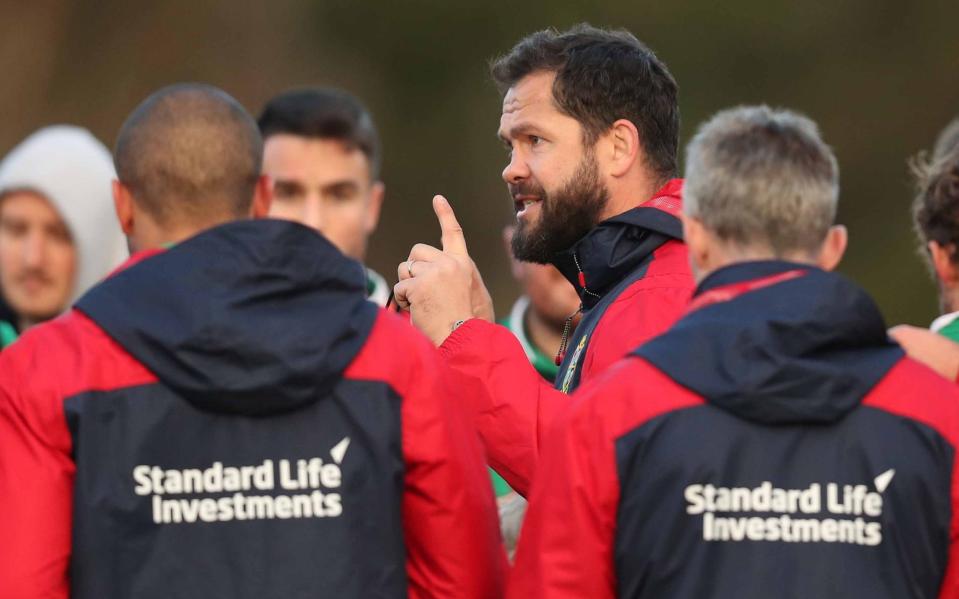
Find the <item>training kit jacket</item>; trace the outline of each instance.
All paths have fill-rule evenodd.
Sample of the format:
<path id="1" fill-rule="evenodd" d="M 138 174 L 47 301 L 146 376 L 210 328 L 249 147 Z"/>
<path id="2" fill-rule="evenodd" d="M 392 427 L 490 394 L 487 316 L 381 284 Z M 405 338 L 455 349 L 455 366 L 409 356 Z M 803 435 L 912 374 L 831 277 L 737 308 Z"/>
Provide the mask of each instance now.
<path id="1" fill-rule="evenodd" d="M 478 319 L 468 320 L 448 337 L 440 347 L 440 352 L 456 373 L 463 399 L 471 405 L 492 466 L 516 490 L 525 496 L 537 464 L 540 445 L 554 417 L 570 401 L 567 395 L 643 342 L 665 331 L 682 314 L 694 289 L 679 217 L 682 180 L 671 180 L 644 204 L 601 223 L 570 249 L 557 256 L 554 263 L 576 288 L 581 297 L 583 316 L 570 340 L 554 386 L 546 383 L 529 362 L 521 345 L 507 329 Z"/>
<path id="2" fill-rule="evenodd" d="M 725 267 L 703 280 L 689 311 L 670 331 L 644 345 L 579 392 L 551 434 L 534 487 L 509 592 L 510 597 L 733 598 L 959 598 L 959 491 L 955 455 L 959 434 L 959 393 L 952 384 L 909 358 L 888 339 L 880 311 L 866 293 L 844 278 L 812 267 L 781 262 L 754 262 Z"/>
<path id="3" fill-rule="evenodd" d="M 365 300 L 364 271 L 309 228 L 281 221 L 244 221 L 220 226 L 127 267 L 90 291 L 69 314 L 30 330 L 0 358 L 0 597 L 207 597 L 495 597 L 505 569 L 490 485 L 479 440 L 465 415 L 457 412 L 436 350 L 404 321 Z"/>

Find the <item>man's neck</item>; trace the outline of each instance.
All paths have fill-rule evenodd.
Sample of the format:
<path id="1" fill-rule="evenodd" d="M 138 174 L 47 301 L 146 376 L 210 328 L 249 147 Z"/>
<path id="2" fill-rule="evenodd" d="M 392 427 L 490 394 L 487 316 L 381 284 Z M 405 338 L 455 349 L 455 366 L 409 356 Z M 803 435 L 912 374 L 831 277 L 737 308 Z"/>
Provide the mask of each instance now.
<path id="1" fill-rule="evenodd" d="M 196 235 L 210 227 L 184 227 L 182 228 L 154 229 L 145 231 L 134 236 L 132 249 L 134 253 L 151 250 L 162 249 L 168 248 Z"/>
<path id="2" fill-rule="evenodd" d="M 44 321 L 43 319 L 37 319 L 31 318 L 24 316 L 19 316 L 17 323 L 20 333 L 24 332 L 31 327 Z"/>
<path id="3" fill-rule="evenodd" d="M 606 220 L 628 211 L 651 199 L 655 193 L 665 185 L 665 181 L 660 181 L 644 175 L 636 175 L 627 179 L 619 180 L 609 186 L 610 195 L 605 208 L 601 216 L 601 220 Z"/>
<path id="4" fill-rule="evenodd" d="M 563 325 L 558 326 L 544 319 L 530 306 L 527 310 L 524 319 L 523 326 L 525 327 L 529 341 L 536 349 L 548 356 L 552 356 L 558 353 L 562 339 Z"/>
<path id="5" fill-rule="evenodd" d="M 947 289 L 941 286 L 940 301 L 941 314 L 947 314 L 959 311 L 959 288 Z"/>

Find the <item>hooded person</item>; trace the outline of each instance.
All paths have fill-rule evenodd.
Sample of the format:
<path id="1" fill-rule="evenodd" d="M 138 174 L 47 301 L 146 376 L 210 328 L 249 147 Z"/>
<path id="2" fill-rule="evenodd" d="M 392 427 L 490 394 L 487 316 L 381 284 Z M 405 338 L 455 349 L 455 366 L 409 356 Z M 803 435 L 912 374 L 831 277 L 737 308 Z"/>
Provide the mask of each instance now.
<path id="1" fill-rule="evenodd" d="M 645 344 L 580 391 L 547 442 L 524 526 L 507 597 L 734 598 L 798 597 L 837 598 L 959 597 L 959 474 L 955 457 L 959 439 L 959 390 L 931 370 L 909 358 L 888 337 L 878 306 L 860 287 L 834 272 L 846 245 L 845 229 L 834 225 L 838 196 L 838 166 L 810 119 L 762 106 L 722 111 L 702 127 L 688 148 L 683 224 L 698 287 L 687 313 L 670 330 Z"/>
<path id="2" fill-rule="evenodd" d="M 120 263 L 126 255 L 124 237 L 115 219 L 111 194 L 111 182 L 115 175 L 110 153 L 90 132 L 76 126 L 58 125 L 44 128 L 32 134 L 12 150 L 0 163 L 0 291 L 9 311 L 0 314 L 0 347 L 7 345 L 25 328 L 58 315 Z"/>
<path id="3" fill-rule="evenodd" d="M 143 102 L 124 122 L 114 149 L 118 179 L 113 184 L 117 216 L 135 254 L 119 270 L 85 294 L 68 314 L 28 330 L 0 359 L 0 595 L 14 597 L 384 597 L 499 597 L 506 564 L 499 539 L 493 498 L 480 441 L 455 403 L 434 348 L 402 319 L 366 300 L 364 270 L 314 230 L 294 222 L 267 219 L 271 187 L 261 172 L 262 140 L 253 120 L 234 98 L 211 86 L 186 84 L 162 89 Z"/>

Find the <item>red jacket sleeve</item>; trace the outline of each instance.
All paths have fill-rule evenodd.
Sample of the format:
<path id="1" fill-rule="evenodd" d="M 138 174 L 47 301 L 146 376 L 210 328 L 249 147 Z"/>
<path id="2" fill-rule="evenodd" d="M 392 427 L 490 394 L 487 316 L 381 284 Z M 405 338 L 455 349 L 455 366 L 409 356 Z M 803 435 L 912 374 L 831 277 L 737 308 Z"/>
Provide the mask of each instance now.
<path id="1" fill-rule="evenodd" d="M 0 354 L 0 538 L 0 597 L 66 598 L 69 594 L 67 572 L 70 553 L 74 466 L 70 456 L 70 439 L 59 398 L 36 383 L 30 363 L 43 360 L 39 351 L 30 352 L 24 339 Z"/>
<path id="2" fill-rule="evenodd" d="M 354 377 L 382 377 L 386 369 L 388 380 L 401 395 L 402 451 L 406 468 L 402 510 L 410 598 L 488 598 L 501 597 L 505 582 L 507 565 L 500 537 L 494 497 L 481 443 L 467 413 L 450 385 L 449 373 L 429 341 L 396 316 L 382 312 L 367 344 L 348 374 Z"/>
<path id="3" fill-rule="evenodd" d="M 538 462 L 540 446 L 554 419 L 569 403 L 569 397 L 548 384 L 531 365 L 518 340 L 505 327 L 477 319 L 466 321 L 440 347 L 440 352 L 451 369 L 457 398 L 469 408 L 485 445 L 490 465 L 521 495 L 526 495 Z"/>
<path id="4" fill-rule="evenodd" d="M 663 413 L 688 406 L 701 404 L 703 400 L 672 382 L 663 374 L 641 359 L 630 358 L 620 361 L 574 394 L 568 412 L 559 416 L 544 448 L 541 467 L 534 483 L 507 595 L 514 599 L 587 597 L 601 599 L 614 597 L 616 592 L 614 557 L 615 532 L 621 492 L 616 460 L 616 440 L 633 428 Z"/>
<path id="5" fill-rule="evenodd" d="M 612 599 L 615 595 L 615 580 L 612 555 L 619 493 L 615 459 L 602 418 L 597 417 L 592 384 L 578 391 L 566 414 L 559 417 L 544 446 L 542 461 L 531 492 L 529 509 L 525 519 L 507 596 L 514 599 L 569 598 Z M 616 392 L 603 387 L 605 394 Z"/>
<path id="6" fill-rule="evenodd" d="M 530 364 L 520 344 L 506 328 L 476 319 L 465 322 L 440 345 L 440 353 L 455 373 L 458 393 L 470 407 L 486 448 L 491 465 L 521 496 L 527 494 L 540 454 L 540 448 L 556 416 L 569 404 L 569 397 L 546 383 Z M 645 276 L 625 290 L 605 312 L 588 343 L 580 384 L 585 384 L 649 339 L 667 330 L 685 311 L 693 290 L 693 279 L 689 270 L 686 245 L 672 240 L 658 250 Z"/>

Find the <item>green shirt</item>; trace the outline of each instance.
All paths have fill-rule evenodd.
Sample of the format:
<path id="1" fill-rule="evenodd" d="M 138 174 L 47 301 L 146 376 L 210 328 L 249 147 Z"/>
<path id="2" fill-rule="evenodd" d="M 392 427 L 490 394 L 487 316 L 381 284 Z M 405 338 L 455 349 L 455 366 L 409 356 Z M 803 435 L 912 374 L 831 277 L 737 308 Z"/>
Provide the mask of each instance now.
<path id="1" fill-rule="evenodd" d="M 10 323 L 4 321 L 0 321 L 0 348 L 3 348 L 13 343 L 18 337 L 16 330 Z"/>
<path id="2" fill-rule="evenodd" d="M 515 303 L 509 315 L 498 323 L 508 328 L 520 342 L 529 360 L 536 370 L 550 383 L 554 381 L 559 371 L 559 367 L 555 362 L 555 356 L 548 355 L 533 345 L 525 328 L 525 316 L 530 304 L 528 297 L 522 295 Z"/>
<path id="3" fill-rule="evenodd" d="M 515 303 L 509 315 L 505 318 L 500 320 L 499 324 L 507 327 L 520 342 L 533 367 L 549 382 L 554 381 L 560 367 L 555 364 L 555 358 L 546 354 L 534 346 L 529 339 L 525 326 L 525 315 L 529 307 L 529 298 L 522 295 Z M 490 468 L 493 486 L 496 497 L 503 497 L 513 492 L 512 488 L 500 475 Z"/>
<path id="4" fill-rule="evenodd" d="M 381 307 L 385 307 L 388 298 L 391 290 L 389 285 L 383 277 L 371 269 L 366 268 L 367 279 L 366 294 L 368 299 Z"/>
<path id="5" fill-rule="evenodd" d="M 959 342 L 959 312 L 955 312 L 938 317 L 931 325 L 931 330 L 955 342 Z"/>

